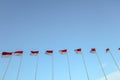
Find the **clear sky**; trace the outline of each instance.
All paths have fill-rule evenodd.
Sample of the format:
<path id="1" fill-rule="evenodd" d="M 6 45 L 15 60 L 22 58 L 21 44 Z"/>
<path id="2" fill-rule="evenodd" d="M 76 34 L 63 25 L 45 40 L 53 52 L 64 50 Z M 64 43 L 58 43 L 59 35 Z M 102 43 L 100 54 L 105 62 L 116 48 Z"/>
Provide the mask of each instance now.
<path id="1" fill-rule="evenodd" d="M 31 50 L 40 50 L 38 74 L 37 79 L 40 80 L 51 80 L 51 66 L 51 57 L 44 54 L 46 49 L 50 49 L 54 50 L 55 58 L 55 65 L 54 63 L 55 71 L 55 80 L 69 80 L 68 70 L 67 63 L 66 55 L 60 55 L 58 50 L 63 49 L 68 49 L 69 51 L 70 62 L 71 68 L 72 80 L 87 80 L 86 74 L 84 69 L 83 62 L 81 56 L 74 53 L 74 49 L 79 48 L 79 47 L 83 49 L 83 53 L 85 58 L 90 78 L 90 80 L 105 80 L 101 78 L 104 76 L 98 63 L 96 55 L 90 54 L 89 52 L 91 48 L 95 47 L 100 57 L 102 64 L 104 67 L 105 73 L 111 78 L 108 80 L 120 80 L 119 73 L 110 55 L 105 53 L 105 48 L 109 47 L 115 58 L 118 64 L 120 65 L 120 53 L 117 49 L 120 45 L 120 40 L 119 36 L 120 32 L 120 0 L 70 0 L 72 1 L 66 0 L 0 0 L 0 52 L 5 51 L 10 51 L 23 50 L 24 54 L 22 66 L 19 80 L 34 80 L 35 62 L 36 58 L 32 56 L 29 56 Z M 6 76 L 6 80 L 16 80 L 16 75 L 18 68 L 19 61 L 19 57 L 14 56 L 11 63 Z M 2 80 L 2 76 L 5 70 L 8 59 L 0 58 L 0 80 Z"/>

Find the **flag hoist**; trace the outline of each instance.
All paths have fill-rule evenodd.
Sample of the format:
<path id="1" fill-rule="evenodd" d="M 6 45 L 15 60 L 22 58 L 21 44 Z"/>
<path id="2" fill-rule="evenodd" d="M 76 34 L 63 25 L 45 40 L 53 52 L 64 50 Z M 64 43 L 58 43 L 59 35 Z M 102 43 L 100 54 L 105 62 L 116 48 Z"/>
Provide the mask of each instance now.
<path id="1" fill-rule="evenodd" d="M 86 64 L 83 53 L 82 54 L 82 50 L 83 49 L 79 48 L 74 50 L 77 54 L 81 54 L 84 66 L 86 72 L 87 78 L 89 80 L 90 80 L 89 77 L 89 76 Z"/>
<path id="2" fill-rule="evenodd" d="M 91 48 L 90 54 L 91 53 L 96 54 L 98 61 L 100 65 L 100 66 L 105 78 L 105 80 L 109 80 L 108 79 L 106 75 L 103 67 L 98 54 L 97 53 L 95 48 Z"/>

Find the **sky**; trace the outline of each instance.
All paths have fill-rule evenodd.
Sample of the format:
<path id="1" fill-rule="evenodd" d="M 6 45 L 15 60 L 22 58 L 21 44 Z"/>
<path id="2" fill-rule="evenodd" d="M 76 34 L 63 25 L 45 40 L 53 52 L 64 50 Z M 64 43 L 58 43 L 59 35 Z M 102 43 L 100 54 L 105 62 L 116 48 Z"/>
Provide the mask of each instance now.
<path id="1" fill-rule="evenodd" d="M 24 51 L 23 60 L 19 77 L 19 80 L 34 80 L 34 75 L 36 63 L 36 56 L 29 56 L 31 50 L 40 50 L 39 59 L 39 64 L 37 76 L 37 80 L 51 80 L 51 56 L 46 55 L 44 54 L 46 50 L 54 50 L 54 68 L 55 80 L 70 80 L 69 77 L 68 70 L 67 59 L 66 55 L 61 55 L 58 51 L 62 49 L 68 49 L 69 59 L 70 63 L 71 75 L 72 80 L 87 80 L 87 78 L 82 59 L 81 55 L 74 52 L 74 49 L 78 48 L 82 48 L 83 53 L 87 65 L 88 73 L 90 77 L 90 80 L 105 80 L 102 71 L 95 54 L 89 54 L 91 48 L 96 48 L 101 61 L 102 65 L 109 80 L 120 80 L 120 73 L 116 67 L 112 58 L 109 54 L 105 54 L 105 49 L 109 47 L 112 53 L 116 60 L 118 65 L 120 65 L 120 54 L 119 56 L 120 51 L 116 50 L 120 47 L 120 39 L 118 35 L 120 34 L 120 1 L 118 0 L 69 0 L 14 0 L 0 0 L 0 46 L 1 44 L 0 51 L 1 54 L 4 51 L 11 51 L 22 50 Z M 13 56 L 11 63 L 7 72 L 5 80 L 16 80 L 16 76 L 20 59 L 20 56 Z M 0 58 L 0 80 L 1 80 L 7 65 L 9 58 Z"/>

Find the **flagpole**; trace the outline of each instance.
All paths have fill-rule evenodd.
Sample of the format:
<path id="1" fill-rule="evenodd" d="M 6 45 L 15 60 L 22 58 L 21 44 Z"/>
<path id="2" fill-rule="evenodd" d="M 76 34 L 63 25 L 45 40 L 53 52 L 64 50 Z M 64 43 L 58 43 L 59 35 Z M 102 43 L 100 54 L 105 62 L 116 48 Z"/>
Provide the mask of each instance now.
<path id="1" fill-rule="evenodd" d="M 108 79 L 106 75 L 103 67 L 99 57 L 97 53 L 96 54 L 97 58 L 100 65 L 100 66 L 105 78 L 105 80 L 109 80 Z"/>
<path id="2" fill-rule="evenodd" d="M 0 68 L 2 66 L 1 57 L 0 58 Z"/>
<path id="3" fill-rule="evenodd" d="M 89 76 L 86 64 L 83 53 L 81 53 L 84 66 L 87 76 L 87 79 L 90 80 L 89 77 Z"/>
<path id="4" fill-rule="evenodd" d="M 23 56 L 21 54 L 20 58 L 20 62 L 17 75 L 16 80 L 20 79 L 19 78 L 20 71 L 22 63 L 22 58 Z"/>
<path id="5" fill-rule="evenodd" d="M 117 63 L 117 62 L 111 52 L 109 52 L 116 66 L 120 73 L 120 69 Z"/>
<path id="6" fill-rule="evenodd" d="M 0 58 L 0 64 L 1 62 L 1 56 Z M 1 68 L 1 63 L 0 66 Z"/>
<path id="7" fill-rule="evenodd" d="M 3 75 L 2 80 L 5 80 L 5 77 L 7 72 L 12 59 L 12 56 L 10 56 L 9 61 L 7 65 L 7 67 Z"/>
<path id="8" fill-rule="evenodd" d="M 54 80 L 54 54 L 52 54 L 52 80 Z"/>
<path id="9" fill-rule="evenodd" d="M 37 80 L 37 76 L 38 66 L 39 56 L 37 54 L 36 65 L 35 76 L 35 80 Z"/>
<path id="10" fill-rule="evenodd" d="M 71 80 L 71 76 L 70 67 L 69 56 L 67 52 L 67 60 L 68 66 L 69 76 L 70 80 Z"/>

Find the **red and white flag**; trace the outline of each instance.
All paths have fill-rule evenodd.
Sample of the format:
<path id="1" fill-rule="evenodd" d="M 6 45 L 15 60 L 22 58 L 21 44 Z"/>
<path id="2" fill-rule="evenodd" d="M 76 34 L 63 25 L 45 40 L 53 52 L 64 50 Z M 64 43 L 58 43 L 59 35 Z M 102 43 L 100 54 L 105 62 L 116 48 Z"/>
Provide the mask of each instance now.
<path id="1" fill-rule="evenodd" d="M 14 52 L 2 52 L 2 57 L 8 57 L 12 56 L 12 53 Z"/>
<path id="2" fill-rule="evenodd" d="M 47 49 L 46 54 L 51 55 L 53 55 L 53 50 L 48 50 Z"/>
<path id="3" fill-rule="evenodd" d="M 15 50 L 14 55 L 17 55 L 18 56 L 23 54 L 23 51 L 16 51 Z"/>
<path id="4" fill-rule="evenodd" d="M 80 48 L 73 50 L 77 53 L 82 53 L 82 49 Z"/>
<path id="5" fill-rule="evenodd" d="M 31 54 L 29 54 L 35 56 L 39 54 L 39 51 L 31 51 Z"/>
<path id="6" fill-rule="evenodd" d="M 91 53 L 96 53 L 96 48 L 91 48 L 90 54 Z"/>
<path id="7" fill-rule="evenodd" d="M 110 51 L 110 49 L 108 48 L 106 48 L 106 53 L 109 53 Z"/>
<path id="8" fill-rule="evenodd" d="M 66 54 L 68 52 L 67 49 L 63 49 L 65 50 L 60 50 L 58 51 L 62 54 Z"/>
<path id="9" fill-rule="evenodd" d="M 117 49 L 120 50 L 120 48 Z"/>

